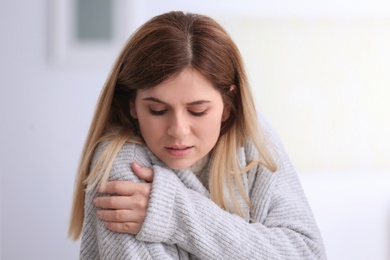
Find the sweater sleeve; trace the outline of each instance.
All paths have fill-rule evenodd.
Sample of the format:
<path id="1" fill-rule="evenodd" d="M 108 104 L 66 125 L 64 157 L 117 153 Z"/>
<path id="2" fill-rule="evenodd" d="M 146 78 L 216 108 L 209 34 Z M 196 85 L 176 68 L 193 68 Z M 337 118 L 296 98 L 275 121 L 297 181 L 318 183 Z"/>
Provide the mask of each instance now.
<path id="1" fill-rule="evenodd" d="M 85 212 L 80 250 L 80 259 L 90 260 L 91 259 L 124 259 L 128 260 L 133 259 L 188 259 L 188 253 L 174 245 L 170 245 L 162 243 L 155 243 L 143 242 L 136 239 L 134 235 L 113 232 L 107 229 L 103 221 L 97 218 L 96 211 L 98 210 L 93 204 L 93 199 L 99 195 L 95 188 L 86 193 L 85 206 L 84 212 Z M 110 180 L 123 180 L 135 182 L 142 181 L 132 172 L 130 163 L 135 160 L 140 163 L 150 167 L 150 162 L 146 161 L 147 156 L 142 146 L 127 143 L 122 148 L 116 157 L 110 173 Z M 104 145 L 100 145 L 95 152 L 95 156 L 94 163 L 104 149 Z"/>
<path id="2" fill-rule="evenodd" d="M 140 241 L 151 242 L 160 242 L 170 244 L 175 244 L 201 259 L 327 259 L 319 232 L 295 172 L 283 149 L 278 149 L 281 160 L 281 166 L 276 173 L 272 173 L 260 166 L 252 170 L 248 175 L 251 183 L 249 193 L 252 206 L 250 223 L 240 217 L 223 210 L 207 197 L 186 187 L 180 180 L 174 172 L 157 165 L 153 167 L 155 174 L 152 192 L 146 219 L 137 237 Z"/>

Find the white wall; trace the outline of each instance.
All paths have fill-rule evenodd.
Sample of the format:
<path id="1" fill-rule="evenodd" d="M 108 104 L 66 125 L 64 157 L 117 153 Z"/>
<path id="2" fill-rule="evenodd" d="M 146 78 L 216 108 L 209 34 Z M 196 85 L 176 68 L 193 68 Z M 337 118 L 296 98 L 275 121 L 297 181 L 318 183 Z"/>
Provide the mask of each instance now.
<path id="1" fill-rule="evenodd" d="M 390 181 L 386 147 L 390 145 L 388 117 L 384 111 L 389 111 L 388 70 L 390 20 L 389 9 L 385 1 L 359 1 L 353 5 L 346 1 L 259 1 L 227 1 L 215 5 L 207 1 L 162 1 L 132 1 L 139 10 L 135 23 L 140 23 L 154 15 L 170 9 L 182 9 L 212 15 L 224 24 L 242 50 L 253 85 L 258 87 L 254 91 L 260 107 L 264 110 L 282 138 L 296 166 L 324 237 L 330 259 L 388 259 L 390 238 Z M 47 2 L 43 0 L 0 1 L 0 123 L 0 196 L 1 200 L 0 229 L 1 236 L 0 259 L 78 259 L 78 244 L 67 240 L 66 235 L 74 178 L 79 156 L 97 98 L 111 64 L 107 62 L 86 67 L 57 66 L 48 61 Z M 341 91 L 346 98 L 346 106 L 337 97 Z M 310 53 L 301 44 L 310 44 Z M 355 93 L 355 86 L 360 86 L 361 92 Z M 333 109 L 330 117 L 326 107 Z M 339 26 L 340 38 L 335 37 Z M 329 37 L 333 42 L 325 42 Z"/>
<path id="2" fill-rule="evenodd" d="M 1 259 L 78 259 L 78 246 L 66 239 L 67 227 L 71 203 L 72 189 L 78 159 L 98 93 L 109 68 L 84 70 L 66 70 L 50 67 L 47 62 L 46 21 L 46 1 L 0 1 L 0 25 L 2 34 L 0 44 L 1 57 L 0 62 L 0 106 L 1 124 L 0 128 L 1 212 Z"/>

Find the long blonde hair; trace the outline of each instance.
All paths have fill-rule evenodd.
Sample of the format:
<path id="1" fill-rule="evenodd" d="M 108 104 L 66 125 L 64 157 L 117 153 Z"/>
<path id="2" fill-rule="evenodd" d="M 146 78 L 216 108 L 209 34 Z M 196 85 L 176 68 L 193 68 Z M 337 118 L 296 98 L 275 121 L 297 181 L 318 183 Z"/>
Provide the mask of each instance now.
<path id="1" fill-rule="evenodd" d="M 241 179 L 241 173 L 260 163 L 272 171 L 276 170 L 276 164 L 265 143 L 266 138 L 259 127 L 254 101 L 248 83 L 240 54 L 235 44 L 223 28 L 211 18 L 201 15 L 179 12 L 170 12 L 155 17 L 148 21 L 134 33 L 124 47 L 113 67 L 101 93 L 82 153 L 76 181 L 68 236 L 76 241 L 80 236 L 83 224 L 85 191 L 88 183 L 88 188 L 95 187 L 98 183 L 103 185 L 107 182 L 112 164 L 117 153 L 125 142 L 141 142 L 133 136 L 139 136 L 137 122 L 130 115 L 129 101 L 135 98 L 137 89 L 154 87 L 169 77 L 180 72 L 185 68 L 191 68 L 199 72 L 211 82 L 220 92 L 225 105 L 231 107 L 231 112 L 229 118 L 223 122 L 219 139 L 212 152 L 209 185 L 212 200 L 223 208 L 228 209 L 240 214 L 240 209 L 233 191 L 233 184 L 238 187 L 242 198 L 250 205 L 249 199 L 245 192 Z M 237 151 L 251 140 L 254 144 L 259 153 L 259 158 L 244 169 L 240 169 L 238 164 Z M 93 169 L 90 169 L 95 147 L 104 140 L 110 140 L 103 153 Z M 231 210 L 223 193 L 227 189 L 234 206 Z M 231 91 L 231 85 L 235 85 L 235 91 Z"/>

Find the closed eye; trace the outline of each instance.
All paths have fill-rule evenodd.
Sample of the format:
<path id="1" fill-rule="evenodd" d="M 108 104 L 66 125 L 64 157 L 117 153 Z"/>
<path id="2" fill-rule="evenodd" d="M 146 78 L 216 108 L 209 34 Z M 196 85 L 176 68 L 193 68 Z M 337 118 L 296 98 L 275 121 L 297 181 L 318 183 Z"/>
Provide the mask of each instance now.
<path id="1" fill-rule="evenodd" d="M 189 113 L 194 116 L 202 116 L 206 114 L 207 110 L 201 111 L 200 112 L 194 111 L 189 110 Z"/>
<path id="2" fill-rule="evenodd" d="M 167 109 L 159 110 L 157 110 L 149 109 L 150 114 L 158 116 L 164 115 L 167 111 Z"/>

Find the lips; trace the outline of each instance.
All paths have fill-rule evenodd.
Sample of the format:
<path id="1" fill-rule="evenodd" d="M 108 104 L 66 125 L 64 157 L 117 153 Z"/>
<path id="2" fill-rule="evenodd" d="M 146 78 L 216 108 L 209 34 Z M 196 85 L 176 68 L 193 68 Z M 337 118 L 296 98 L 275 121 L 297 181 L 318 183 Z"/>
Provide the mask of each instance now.
<path id="1" fill-rule="evenodd" d="M 168 147 L 165 147 L 165 148 L 168 152 L 170 154 L 174 156 L 184 156 L 190 153 L 193 147 L 191 146 L 172 146 Z"/>
<path id="2" fill-rule="evenodd" d="M 189 148 L 191 147 L 189 146 L 169 146 L 171 147 L 166 147 L 167 149 L 182 150 Z"/>

